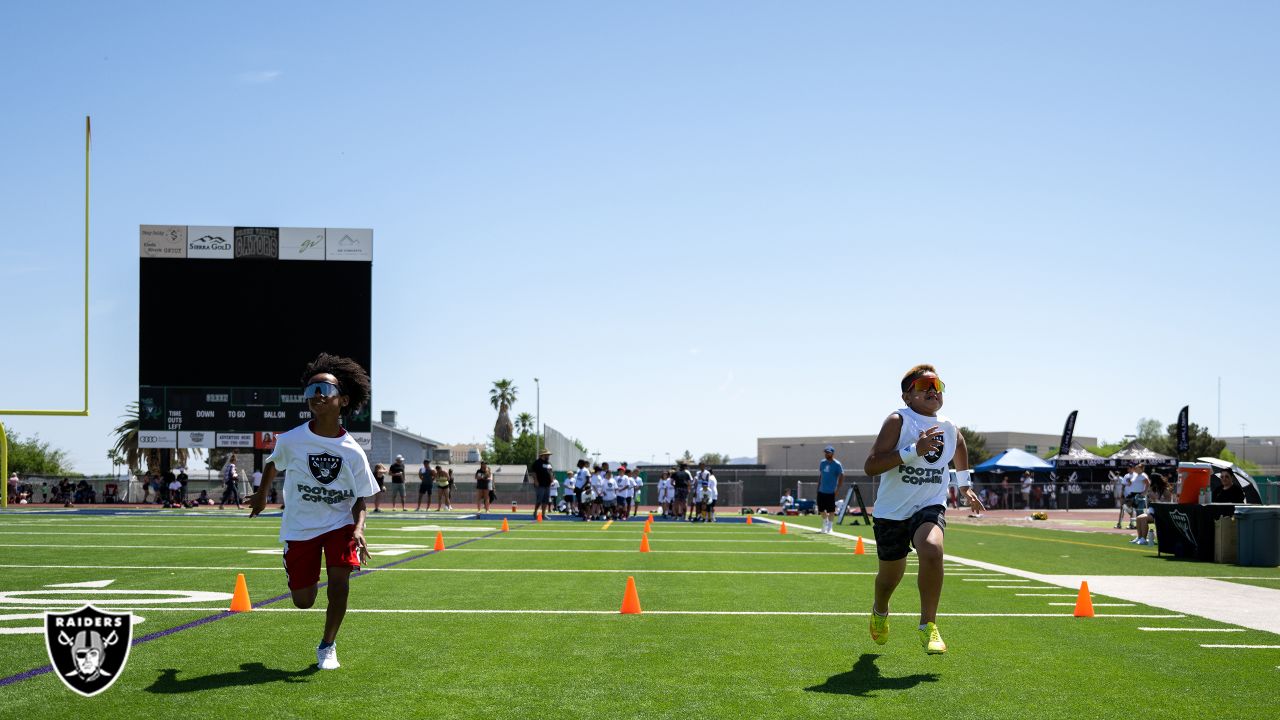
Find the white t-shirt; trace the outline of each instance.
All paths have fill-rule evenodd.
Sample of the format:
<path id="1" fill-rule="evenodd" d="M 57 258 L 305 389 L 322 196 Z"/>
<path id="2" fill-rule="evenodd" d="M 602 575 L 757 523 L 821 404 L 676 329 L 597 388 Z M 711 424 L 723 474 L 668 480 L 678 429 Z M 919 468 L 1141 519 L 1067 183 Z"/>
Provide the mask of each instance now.
<path id="1" fill-rule="evenodd" d="M 602 479 L 602 484 L 601 488 L 602 492 L 602 499 L 606 501 L 611 501 L 616 500 L 617 494 L 617 481 L 612 477 L 606 477 Z"/>
<path id="2" fill-rule="evenodd" d="M 620 498 L 631 498 L 633 490 L 633 478 L 626 476 L 619 477 L 618 488 L 618 494 Z"/>
<path id="3" fill-rule="evenodd" d="M 171 492 L 176 493 L 181 491 L 181 482 L 176 479 L 169 483 L 168 487 Z"/>
<path id="4" fill-rule="evenodd" d="M 921 509 L 933 505 L 946 506 L 949 481 L 948 465 L 955 454 L 957 429 L 949 419 L 941 415 L 931 417 L 922 415 L 908 408 L 901 408 L 896 412 L 902 417 L 902 426 L 896 448 L 902 448 L 917 441 L 920 433 L 936 425 L 943 431 L 943 445 L 939 454 L 923 457 L 913 454 L 907 463 L 896 466 L 880 476 L 880 485 L 874 508 L 874 517 L 891 520 L 905 520 Z"/>
<path id="5" fill-rule="evenodd" d="M 260 471 L 255 470 L 252 476 L 252 484 L 255 489 L 259 488 L 264 474 Z"/>
<path id="6" fill-rule="evenodd" d="M 1142 494 L 1146 493 L 1149 483 L 1149 479 L 1146 473 L 1132 473 L 1127 476 L 1129 482 L 1125 492 L 1128 494 Z"/>
<path id="7" fill-rule="evenodd" d="M 1029 495 L 1032 490 L 1032 486 L 1034 481 L 1032 476 L 1024 476 L 1021 482 L 1021 493 L 1024 495 Z"/>
<path id="8" fill-rule="evenodd" d="M 280 532 L 280 540 L 306 540 L 353 523 L 352 512 L 357 497 L 373 497 L 378 490 L 364 451 L 348 431 L 338 438 L 327 438 L 314 434 L 306 423 L 286 432 L 278 434 L 276 447 L 266 461 L 273 463 L 278 471 L 285 470 L 284 489 L 285 509 Z"/>
<path id="9" fill-rule="evenodd" d="M 795 502 L 794 498 L 788 494 L 784 494 L 780 500 L 780 505 L 784 508 L 794 504 Z"/>
<path id="10" fill-rule="evenodd" d="M 718 499 L 718 485 L 717 480 L 714 475 L 708 475 L 707 488 L 707 500 L 714 501 Z"/>
<path id="11" fill-rule="evenodd" d="M 586 468 L 579 468 L 576 473 L 574 482 L 575 488 L 579 491 L 587 484 L 590 474 Z"/>

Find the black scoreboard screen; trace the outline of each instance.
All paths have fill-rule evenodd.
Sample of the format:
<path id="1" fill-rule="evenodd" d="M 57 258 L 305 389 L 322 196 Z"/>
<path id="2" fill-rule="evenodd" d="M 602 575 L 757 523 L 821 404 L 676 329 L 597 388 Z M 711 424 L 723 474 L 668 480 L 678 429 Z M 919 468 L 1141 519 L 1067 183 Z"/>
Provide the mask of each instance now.
<path id="1" fill-rule="evenodd" d="M 140 447 L 221 447 L 271 449 L 275 433 L 294 428 L 311 417 L 301 395 L 303 370 L 321 352 L 351 357 L 369 370 L 371 354 L 372 231 L 365 229 L 174 226 L 141 226 L 139 370 Z M 368 406 L 347 421 L 347 430 L 368 447 L 372 416 Z"/>

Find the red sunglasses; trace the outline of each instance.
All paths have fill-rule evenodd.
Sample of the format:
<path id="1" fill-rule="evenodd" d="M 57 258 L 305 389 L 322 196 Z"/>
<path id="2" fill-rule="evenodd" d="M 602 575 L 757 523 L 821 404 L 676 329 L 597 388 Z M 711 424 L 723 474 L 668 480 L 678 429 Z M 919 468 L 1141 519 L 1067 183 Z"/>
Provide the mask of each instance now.
<path id="1" fill-rule="evenodd" d="M 923 392 L 932 389 L 939 393 L 945 392 L 945 385 L 938 377 L 920 377 L 913 380 L 910 385 L 909 390 L 919 392 Z"/>

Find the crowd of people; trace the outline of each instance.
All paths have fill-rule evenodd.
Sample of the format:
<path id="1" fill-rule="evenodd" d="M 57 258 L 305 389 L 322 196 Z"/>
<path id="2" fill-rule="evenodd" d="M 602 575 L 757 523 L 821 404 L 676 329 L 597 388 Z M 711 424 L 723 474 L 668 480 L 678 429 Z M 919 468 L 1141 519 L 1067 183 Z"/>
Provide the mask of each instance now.
<path id="1" fill-rule="evenodd" d="M 424 504 L 427 511 L 431 511 L 432 495 L 436 498 L 436 511 L 451 510 L 455 482 L 453 469 L 437 464 L 433 468 L 428 460 L 424 460 L 417 473 L 419 481 L 415 512 L 423 510 Z M 406 499 L 406 475 L 404 455 L 397 455 L 390 465 L 379 463 L 375 464 L 372 471 L 377 490 L 375 495 L 373 512 L 381 512 L 381 503 L 384 498 L 389 498 L 390 508 L 394 512 L 398 500 L 402 511 L 407 510 Z M 492 474 L 483 462 L 476 474 L 477 486 L 477 511 L 488 511 L 491 498 Z M 486 490 L 482 498 L 479 489 L 482 484 Z"/>
<path id="2" fill-rule="evenodd" d="M 579 460 L 574 474 L 565 480 L 562 497 L 555 504 L 562 513 L 579 516 L 583 521 L 625 520 L 637 514 L 640 498 L 644 483 L 636 469 L 628 467 L 625 461 L 612 471 L 608 463 L 591 466 L 586 460 Z M 554 500 L 560 483 L 553 477 L 548 484 L 547 502 Z"/>

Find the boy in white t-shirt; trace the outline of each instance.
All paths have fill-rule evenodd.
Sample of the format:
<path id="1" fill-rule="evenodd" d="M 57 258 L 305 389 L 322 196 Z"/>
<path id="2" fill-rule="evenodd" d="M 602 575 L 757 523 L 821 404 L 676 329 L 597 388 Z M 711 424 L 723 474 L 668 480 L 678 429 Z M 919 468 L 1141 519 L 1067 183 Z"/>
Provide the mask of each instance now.
<path id="1" fill-rule="evenodd" d="M 965 439 L 953 422 L 937 413 L 943 405 L 944 385 L 933 366 L 924 364 L 911 368 L 900 382 L 905 407 L 888 415 L 863 467 L 868 476 L 881 476 L 880 487 L 873 511 L 873 525 L 879 561 L 870 625 L 871 638 L 879 645 L 888 641 L 889 602 L 904 573 L 911 545 L 918 555 L 918 582 L 920 597 L 919 639 L 929 655 L 947 652 L 935 622 L 943 581 L 943 535 L 950 474 L 947 465 L 954 460 L 957 484 L 977 513 L 982 508 L 972 488 Z"/>
<path id="2" fill-rule="evenodd" d="M 326 561 L 328 606 L 322 640 L 317 649 L 317 666 L 324 671 L 340 667 L 336 653 L 336 636 L 346 612 L 351 573 L 369 559 L 364 532 L 366 513 L 365 500 L 379 491 L 362 448 L 341 425 L 342 416 L 358 412 L 369 398 L 370 382 L 366 371 L 353 360 L 323 353 L 305 370 L 303 397 L 314 419 L 278 436 L 275 449 L 267 459 L 262 484 L 250 500 L 251 517 L 257 516 L 266 506 L 266 493 L 279 471 L 285 471 L 284 488 L 285 506 L 279 538 L 285 543 L 284 562 L 293 601 L 297 608 L 311 608 L 317 597 L 322 552 Z"/>

